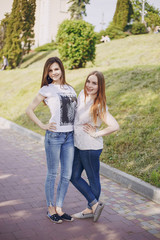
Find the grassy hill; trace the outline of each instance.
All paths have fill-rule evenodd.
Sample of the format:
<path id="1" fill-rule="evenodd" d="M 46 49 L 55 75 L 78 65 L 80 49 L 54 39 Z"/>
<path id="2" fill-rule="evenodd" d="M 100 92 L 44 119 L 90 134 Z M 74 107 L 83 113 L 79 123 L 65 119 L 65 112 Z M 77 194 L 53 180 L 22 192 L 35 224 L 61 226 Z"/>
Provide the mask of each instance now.
<path id="1" fill-rule="evenodd" d="M 160 188 L 160 93 L 160 34 L 148 34 L 150 35 L 131 36 L 124 39 L 114 40 L 109 43 L 97 45 L 95 64 L 88 63 L 86 68 L 74 70 L 66 70 L 66 77 L 68 82 L 76 89 L 77 93 L 82 89 L 85 79 L 89 72 L 96 69 L 101 71 L 105 74 L 106 83 L 107 103 L 110 111 L 120 124 L 121 130 L 117 133 L 104 137 L 104 149 L 102 154 L 101 161 L 105 162 L 110 165 L 144 180 Z M 56 50 L 52 52 L 31 53 L 25 57 L 24 61 L 20 69 L 4 71 L 0 71 L 0 116 L 6 118 L 32 130 L 44 135 L 44 131 L 40 129 L 28 119 L 25 113 L 25 109 L 39 90 L 44 63 L 49 57 L 59 55 Z M 36 111 L 37 116 L 44 122 L 47 122 L 50 116 L 48 108 L 41 104 Z"/>

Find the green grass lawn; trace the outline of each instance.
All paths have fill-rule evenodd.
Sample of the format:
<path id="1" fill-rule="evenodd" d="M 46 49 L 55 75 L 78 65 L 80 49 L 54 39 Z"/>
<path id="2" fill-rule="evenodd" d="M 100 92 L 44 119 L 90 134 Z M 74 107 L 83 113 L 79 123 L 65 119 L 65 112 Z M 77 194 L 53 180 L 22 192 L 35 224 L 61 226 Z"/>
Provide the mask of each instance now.
<path id="1" fill-rule="evenodd" d="M 132 36 L 118 40 L 114 40 L 109 43 L 97 45 L 95 64 L 88 63 L 86 68 L 74 70 L 66 70 L 66 76 L 67 80 L 75 89 L 77 93 L 82 89 L 86 76 L 92 71 L 96 69 L 104 73 L 106 81 L 106 85 L 107 103 L 110 111 L 120 124 L 120 131 L 109 136 L 104 137 L 104 149 L 101 157 L 101 161 L 144 180 L 160 188 L 160 46 L 160 34 L 147 34 L 149 35 Z M 41 78 L 44 64 L 48 57 L 54 56 L 58 56 L 57 50 L 50 52 L 30 53 L 25 59 L 20 69 L 4 71 L 0 71 L 0 116 L 10 120 L 41 134 L 44 135 L 44 131 L 40 129 L 33 123 L 29 120 L 25 113 L 25 109 L 37 93 L 40 87 Z M 50 116 L 48 108 L 42 104 L 36 109 L 36 114 L 43 122 L 47 122 Z"/>

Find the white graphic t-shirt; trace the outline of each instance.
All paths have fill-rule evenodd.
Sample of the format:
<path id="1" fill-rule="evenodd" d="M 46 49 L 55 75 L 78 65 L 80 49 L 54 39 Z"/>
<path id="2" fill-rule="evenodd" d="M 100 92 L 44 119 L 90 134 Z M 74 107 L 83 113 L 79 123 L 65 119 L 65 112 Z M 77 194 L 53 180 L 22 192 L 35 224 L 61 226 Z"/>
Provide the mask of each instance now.
<path id="1" fill-rule="evenodd" d="M 56 132 L 66 132 L 73 131 L 74 118 L 77 101 L 76 94 L 74 90 L 71 86 L 65 85 L 60 85 L 50 84 L 47 86 L 43 86 L 39 91 L 40 94 L 45 97 L 45 102 L 48 106 L 50 110 L 51 114 L 51 118 L 50 118 L 49 122 L 55 122 L 56 124 Z"/>
<path id="2" fill-rule="evenodd" d="M 98 116 L 97 118 L 97 122 L 96 127 L 90 112 L 91 108 L 93 104 L 93 99 L 88 96 L 87 96 L 85 101 L 85 98 L 84 91 L 82 90 L 79 95 L 78 98 L 78 100 L 76 112 L 74 124 L 74 146 L 80 149 L 81 150 L 95 150 L 102 149 L 103 147 L 103 139 L 102 137 L 98 137 L 96 138 L 92 137 L 87 133 L 83 130 L 83 125 L 87 123 L 93 125 L 91 126 L 95 126 L 98 132 L 98 130 L 102 123 L 102 121 Z M 106 105 L 106 111 L 108 111 L 108 107 Z"/>

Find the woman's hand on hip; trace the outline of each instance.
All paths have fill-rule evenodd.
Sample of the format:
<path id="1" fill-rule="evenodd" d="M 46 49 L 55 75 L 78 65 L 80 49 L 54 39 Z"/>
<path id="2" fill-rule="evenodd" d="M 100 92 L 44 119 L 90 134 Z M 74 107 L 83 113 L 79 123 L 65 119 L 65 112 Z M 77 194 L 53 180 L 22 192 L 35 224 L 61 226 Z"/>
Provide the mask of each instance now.
<path id="1" fill-rule="evenodd" d="M 44 130 L 46 130 L 53 131 L 53 133 L 56 129 L 56 123 L 54 122 L 53 122 L 46 124 L 42 124 L 41 128 Z"/>
<path id="2" fill-rule="evenodd" d="M 95 136 L 96 134 L 96 127 L 95 127 L 90 124 L 84 124 L 83 126 L 83 130 L 91 136 L 93 137 L 97 137 Z"/>

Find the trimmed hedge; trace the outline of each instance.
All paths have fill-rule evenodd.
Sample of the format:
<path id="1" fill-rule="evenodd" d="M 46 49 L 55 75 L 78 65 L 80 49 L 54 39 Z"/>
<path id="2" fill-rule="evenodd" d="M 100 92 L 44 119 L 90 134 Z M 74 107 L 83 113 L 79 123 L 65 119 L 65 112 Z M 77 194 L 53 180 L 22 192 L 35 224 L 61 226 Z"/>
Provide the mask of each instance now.
<path id="1" fill-rule="evenodd" d="M 85 66 L 88 61 L 92 61 L 93 62 L 95 58 L 95 53 L 96 35 L 94 31 L 94 27 L 89 23 L 88 23 L 83 20 L 64 20 L 59 27 L 56 39 L 58 46 L 59 53 L 61 58 L 64 62 L 65 66 L 71 69 L 85 67 Z"/>

